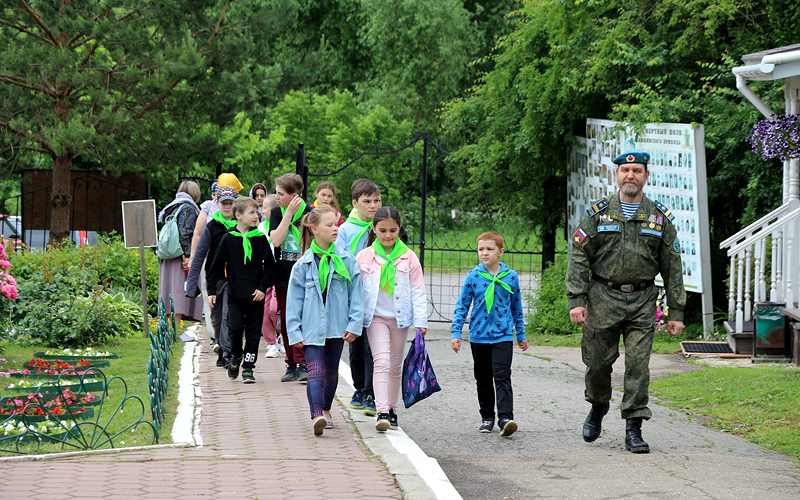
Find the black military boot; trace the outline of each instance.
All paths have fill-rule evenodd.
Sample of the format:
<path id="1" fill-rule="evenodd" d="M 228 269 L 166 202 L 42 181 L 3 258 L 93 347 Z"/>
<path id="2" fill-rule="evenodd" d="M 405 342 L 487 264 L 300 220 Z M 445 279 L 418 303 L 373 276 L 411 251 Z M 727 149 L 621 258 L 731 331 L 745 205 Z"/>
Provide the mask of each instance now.
<path id="1" fill-rule="evenodd" d="M 626 445 L 626 450 L 638 454 L 642 454 L 649 453 L 650 449 L 648 444 L 643 440 L 641 430 L 642 418 L 630 418 L 626 420 L 626 437 L 625 441 Z"/>
<path id="2" fill-rule="evenodd" d="M 583 439 L 587 442 L 593 442 L 600 436 L 602 428 L 602 420 L 609 410 L 609 403 L 603 404 L 593 404 L 591 409 L 583 424 Z"/>

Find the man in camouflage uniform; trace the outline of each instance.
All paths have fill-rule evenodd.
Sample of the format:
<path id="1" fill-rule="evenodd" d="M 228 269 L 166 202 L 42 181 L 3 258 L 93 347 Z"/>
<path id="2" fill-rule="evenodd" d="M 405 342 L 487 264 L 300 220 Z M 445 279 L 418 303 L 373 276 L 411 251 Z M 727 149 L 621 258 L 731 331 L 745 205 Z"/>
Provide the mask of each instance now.
<path id="1" fill-rule="evenodd" d="M 623 336 L 625 349 L 624 395 L 621 406 L 622 418 L 626 419 L 626 449 L 634 453 L 649 453 L 649 446 L 641 436 L 641 423 L 652 415 L 648 407 L 649 363 L 654 333 L 656 290 L 653 279 L 660 273 L 664 281 L 670 312 L 667 330 L 670 335 L 679 335 L 684 328 L 683 315 L 685 303 L 679 242 L 670 210 L 644 196 L 643 190 L 649 174 L 647 169 L 648 153 L 630 152 L 615 158 L 618 192 L 593 203 L 573 235 L 566 283 L 572 323 L 584 325 L 582 344 L 582 358 L 587 368 L 585 378 L 585 399 L 593 405 L 583 427 L 583 439 L 590 443 L 600 436 L 602 419 L 610 407 L 612 365 L 619 355 L 619 338 Z"/>

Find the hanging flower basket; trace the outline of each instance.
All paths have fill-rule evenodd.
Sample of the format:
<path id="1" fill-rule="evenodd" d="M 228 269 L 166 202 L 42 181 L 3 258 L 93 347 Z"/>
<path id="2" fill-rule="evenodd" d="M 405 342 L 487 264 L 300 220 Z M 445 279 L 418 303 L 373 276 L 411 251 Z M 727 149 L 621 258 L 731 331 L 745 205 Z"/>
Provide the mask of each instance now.
<path id="1" fill-rule="evenodd" d="M 783 160 L 796 159 L 800 158 L 800 116 L 795 115 L 786 116 L 760 120 L 754 127 L 748 140 L 754 152 L 761 158 L 765 160 L 779 159 Z"/>

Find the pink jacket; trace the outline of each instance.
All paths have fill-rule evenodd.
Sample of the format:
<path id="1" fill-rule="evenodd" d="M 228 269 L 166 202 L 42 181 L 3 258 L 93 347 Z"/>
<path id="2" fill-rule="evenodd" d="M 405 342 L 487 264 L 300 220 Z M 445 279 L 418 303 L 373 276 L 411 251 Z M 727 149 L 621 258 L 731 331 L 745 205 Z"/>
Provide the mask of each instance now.
<path id="1" fill-rule="evenodd" d="M 396 260 L 396 275 L 393 302 L 396 320 L 399 328 L 406 328 L 412 326 L 419 328 L 427 328 L 427 302 L 424 275 L 418 258 L 412 250 L 409 250 Z M 357 260 L 361 273 L 364 297 L 364 328 L 368 327 L 371 323 L 374 315 L 379 291 L 381 269 L 383 260 L 378 257 L 372 248 L 368 247 L 357 254 Z"/>

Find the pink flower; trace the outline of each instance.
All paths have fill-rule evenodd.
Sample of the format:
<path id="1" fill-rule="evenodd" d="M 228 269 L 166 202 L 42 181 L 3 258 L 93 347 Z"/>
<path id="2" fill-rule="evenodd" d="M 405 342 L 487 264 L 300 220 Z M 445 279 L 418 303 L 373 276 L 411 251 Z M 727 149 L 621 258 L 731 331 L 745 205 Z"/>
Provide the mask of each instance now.
<path id="1" fill-rule="evenodd" d="M 5 270 L 9 269 L 11 266 L 10 262 L 0 257 L 0 269 Z"/>
<path id="2" fill-rule="evenodd" d="M 0 293 L 5 297 L 10 300 L 16 300 L 18 297 L 18 292 L 15 286 L 11 284 L 7 284 L 0 286 Z"/>

